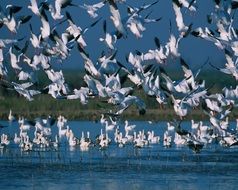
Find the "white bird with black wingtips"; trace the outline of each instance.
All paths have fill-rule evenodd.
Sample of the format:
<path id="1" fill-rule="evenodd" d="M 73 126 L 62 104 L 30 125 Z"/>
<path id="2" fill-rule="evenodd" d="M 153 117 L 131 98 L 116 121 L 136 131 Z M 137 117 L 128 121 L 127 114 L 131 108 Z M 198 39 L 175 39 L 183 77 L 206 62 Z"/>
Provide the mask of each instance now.
<path id="1" fill-rule="evenodd" d="M 96 12 L 104 6 L 106 2 L 106 0 L 102 1 L 104 2 L 101 2 L 94 4 L 91 5 L 85 4 L 81 6 L 79 6 L 87 11 L 87 12 L 90 16 L 90 17 L 94 18 L 98 17 L 98 14 Z"/>

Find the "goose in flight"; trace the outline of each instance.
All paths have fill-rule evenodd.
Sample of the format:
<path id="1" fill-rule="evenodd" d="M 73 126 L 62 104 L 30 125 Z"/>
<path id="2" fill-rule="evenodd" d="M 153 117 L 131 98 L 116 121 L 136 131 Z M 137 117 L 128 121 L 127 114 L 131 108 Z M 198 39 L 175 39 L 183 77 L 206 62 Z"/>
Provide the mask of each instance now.
<path id="1" fill-rule="evenodd" d="M 173 81 L 170 77 L 161 66 L 160 68 L 161 76 L 164 80 L 164 82 L 163 82 L 165 85 L 167 89 L 170 93 L 176 93 L 177 96 L 179 93 L 188 94 L 186 93 L 190 92 L 190 88 L 188 84 L 185 79 L 177 81 Z"/>
<path id="2" fill-rule="evenodd" d="M 235 56 L 238 56 L 238 41 L 231 42 L 232 46 L 231 44 L 231 48 L 233 51 Z"/>
<path id="3" fill-rule="evenodd" d="M 184 75 L 186 82 L 188 85 L 191 91 L 194 90 L 198 89 L 199 88 L 204 89 L 205 87 L 205 81 L 203 80 L 199 82 L 195 81 L 195 78 L 196 80 L 201 71 L 208 62 L 209 60 L 208 58 L 207 61 L 206 61 L 197 69 L 196 73 L 193 72 L 189 66 L 182 57 L 181 59 L 180 57 L 180 62 L 182 69 L 184 73 Z"/>
<path id="4" fill-rule="evenodd" d="M 117 52 L 116 50 L 115 53 L 114 51 L 111 55 L 107 56 L 109 57 L 103 56 L 99 58 L 97 63 L 99 66 L 98 71 L 100 74 L 101 75 L 105 74 L 109 75 L 113 75 L 119 72 L 119 71 L 123 65 L 119 62 L 117 61 L 115 57 Z"/>
<path id="5" fill-rule="evenodd" d="M 5 45 L 17 43 L 18 42 L 22 40 L 22 39 L 17 40 L 15 39 L 0 39 L 0 77 L 7 76 L 8 72 L 7 68 L 4 64 L 4 58 L 5 58 L 3 54 L 3 49 L 7 46 Z M 12 59 L 13 61 L 13 65 L 15 65 L 15 66 L 20 68 L 21 67 L 17 65 L 18 60 L 15 54 L 11 53 L 10 49 L 9 48 L 10 59 L 10 63 Z"/>
<path id="6" fill-rule="evenodd" d="M 3 65 L 3 61 L 0 61 L 0 78 L 5 77 L 3 76 L 7 76 L 8 72 L 7 68 Z M 0 58 L 1 60 L 2 51 L 0 48 Z"/>
<path id="7" fill-rule="evenodd" d="M 50 27 L 50 25 L 46 14 L 43 8 L 41 11 L 40 18 L 42 23 L 42 27 L 40 27 L 41 33 L 42 38 L 45 39 L 49 37 L 50 35 L 50 30 L 51 32 Z"/>
<path id="8" fill-rule="evenodd" d="M 46 8 L 46 9 L 50 11 L 51 15 L 54 20 L 59 20 L 63 18 L 64 16 L 65 15 L 61 14 L 62 9 L 67 7 L 68 6 L 74 6 L 78 7 L 78 5 L 72 3 L 72 0 L 55 0 L 55 6 L 52 6 L 54 5 L 47 3 L 49 2 L 45 2 L 44 5 Z"/>
<path id="9" fill-rule="evenodd" d="M 76 25 L 73 20 L 70 14 L 66 11 L 66 15 L 68 23 L 69 23 L 69 27 L 66 29 L 66 33 L 67 32 L 74 37 L 74 40 L 77 41 L 78 45 L 80 45 L 82 49 L 83 48 L 87 45 L 83 37 L 83 36 L 88 30 L 96 25 L 101 19 L 101 18 L 98 19 L 89 25 L 84 28 L 80 28 L 82 27 Z"/>
<path id="10" fill-rule="evenodd" d="M 17 24 L 15 19 L 12 15 L 10 18 L 6 17 L 3 18 L 1 22 L 0 20 L 1 24 L 2 22 L 9 30 L 10 31 L 14 33 L 18 33 L 17 32 L 16 28 L 17 30 Z"/>
<path id="11" fill-rule="evenodd" d="M 62 70 L 58 71 L 54 71 L 53 69 L 48 69 L 50 70 L 45 70 L 45 72 L 50 80 L 54 83 L 63 83 L 65 82 Z"/>
<path id="12" fill-rule="evenodd" d="M 57 51 L 60 55 L 61 59 L 66 59 L 68 57 L 69 51 L 69 47 L 68 49 L 67 45 L 61 38 L 58 34 L 54 28 L 51 32 L 50 36 L 51 40 L 53 40 L 54 41 L 56 46 L 55 45 L 55 50 L 57 50 Z"/>
<path id="13" fill-rule="evenodd" d="M 22 66 L 21 68 L 18 64 L 20 60 L 20 56 L 19 55 L 17 59 L 17 55 L 16 57 L 15 53 L 12 52 L 12 47 L 10 47 L 9 51 L 10 57 L 10 61 L 11 65 L 14 70 L 20 70 L 18 71 L 22 70 Z"/>
<path id="14" fill-rule="evenodd" d="M 176 98 L 172 95 L 171 95 L 173 107 L 176 114 L 177 115 L 179 116 L 181 120 L 189 113 L 189 111 L 191 108 L 187 102 L 186 103 L 185 99 L 174 99 Z"/>
<path id="15" fill-rule="evenodd" d="M 66 91 L 67 90 L 65 86 L 64 85 L 60 85 L 56 83 L 51 83 L 42 90 L 40 92 L 43 94 L 48 94 L 52 96 L 53 98 L 58 99 L 65 99 Z M 64 96 L 62 93 L 64 90 Z"/>
<path id="16" fill-rule="evenodd" d="M 105 75 L 105 86 L 110 88 L 111 91 L 121 91 L 122 93 L 122 88 L 120 87 L 122 87 L 119 74 L 115 74 L 117 75 L 113 75 L 109 76 Z M 125 89 L 125 88 L 123 90 L 127 91 Z"/>
<path id="17" fill-rule="evenodd" d="M 173 34 L 171 34 L 168 42 L 165 46 L 166 50 L 165 55 L 168 57 L 170 54 L 175 57 L 180 57 L 180 52 L 179 54 L 178 47 L 179 43 L 182 38 L 181 37 L 177 39 L 176 38 Z"/>
<path id="18" fill-rule="evenodd" d="M 86 10 L 87 12 L 90 16 L 90 17 L 94 18 L 98 17 L 98 14 L 96 12 L 103 7 L 104 7 L 104 6 L 106 2 L 106 0 L 104 0 L 104 1 L 90 5 L 86 4 L 82 5 L 82 6 L 80 5 L 78 6 Z"/>
<path id="19" fill-rule="evenodd" d="M 78 90 L 79 89 L 75 89 L 73 90 L 74 94 L 70 95 L 67 95 L 67 99 L 80 99 L 80 102 L 84 105 L 86 105 L 88 102 L 87 97 L 88 99 L 89 92 L 89 88 L 83 87 L 82 87 Z"/>
<path id="20" fill-rule="evenodd" d="M 200 27 L 196 29 L 191 32 L 192 35 L 196 37 L 199 37 L 208 41 L 210 41 L 214 43 L 219 49 L 223 50 L 225 47 L 223 46 L 225 45 L 220 42 L 222 41 L 218 39 L 214 36 L 214 32 L 210 29 L 206 27 L 205 28 L 204 30 Z"/>
<path id="21" fill-rule="evenodd" d="M 126 31 L 124 25 L 123 25 L 120 12 L 116 3 L 114 0 L 108 0 L 110 11 L 112 15 L 110 17 L 113 22 L 114 25 L 117 30 L 118 34 L 118 36 L 121 36 L 126 37 Z"/>
<path id="22" fill-rule="evenodd" d="M 45 88 L 42 92 L 47 93 L 52 95 L 52 97 L 57 98 L 63 98 L 62 94 L 67 95 L 69 90 L 68 91 L 68 86 L 65 82 L 65 80 L 63 74 L 61 70 L 57 72 L 52 69 L 47 69 L 49 70 L 45 70 L 45 72 L 49 79 L 52 83 L 46 87 Z"/>
<path id="23" fill-rule="evenodd" d="M 214 68 L 218 70 L 219 70 L 219 71 L 232 76 L 237 82 L 238 80 L 238 59 L 237 57 L 235 61 L 233 61 L 233 60 L 231 52 L 229 52 L 229 51 L 225 49 L 225 57 L 227 61 L 226 65 L 225 63 L 225 68 L 219 68 L 210 63 L 209 64 Z"/>
<path id="24" fill-rule="evenodd" d="M 161 18 L 155 19 L 150 19 L 148 18 L 151 13 L 150 13 L 144 17 L 142 17 L 139 13 L 153 6 L 159 2 L 157 1 L 155 1 L 155 2 L 138 7 L 140 8 L 136 8 L 134 7 L 128 6 L 127 11 L 128 9 L 128 17 L 127 17 L 122 20 L 126 23 L 124 23 L 137 38 L 141 38 L 142 36 L 142 32 L 146 30 L 145 25 L 145 24 L 149 23 L 153 23 L 157 22 L 162 19 Z"/>
<path id="25" fill-rule="evenodd" d="M 34 84 L 29 82 L 25 83 L 19 84 L 15 82 L 11 82 L 11 84 L 14 90 L 20 94 L 21 95 L 25 97 L 28 101 L 32 101 L 33 100 L 33 96 L 40 94 L 41 92 L 37 90 L 35 90 L 27 89 L 33 85 Z"/>
<path id="26" fill-rule="evenodd" d="M 185 0 L 173 0 L 173 2 L 172 3 L 175 14 L 176 19 L 176 23 L 179 31 L 182 35 L 182 36 L 187 35 L 188 30 L 190 30 L 191 24 L 189 27 L 184 24 L 183 15 L 181 11 L 181 8 L 184 7 L 188 8 L 191 11 L 196 11 L 196 8 L 193 6 L 191 5 L 196 1 L 191 1 L 191 3 L 187 3 L 189 2 Z"/>
<path id="27" fill-rule="evenodd" d="M 143 16 L 136 14 L 138 13 L 133 13 L 127 20 L 126 25 L 130 30 L 137 38 L 141 38 L 143 37 L 142 32 L 146 30 L 145 25 L 145 24 L 158 22 L 159 20 L 160 22 L 161 18 L 155 19 L 151 19 L 147 18 L 147 16 L 144 18 L 141 17 Z M 149 5 L 148 7 L 150 7 Z"/>
<path id="28" fill-rule="evenodd" d="M 29 67 L 31 67 L 33 71 L 36 71 L 40 69 L 40 65 L 44 70 L 46 70 L 50 68 L 50 56 L 47 56 L 41 53 L 39 55 L 35 54 L 31 59 L 29 57 L 25 56 L 24 57 L 23 61 L 27 63 Z"/>
<path id="29" fill-rule="evenodd" d="M 121 88 L 116 90 L 110 91 L 107 93 L 109 97 L 108 102 L 109 103 L 116 105 L 120 104 L 125 98 L 126 96 L 130 95 L 133 90 L 133 88 L 131 87 L 123 87 L 125 88 Z"/>
<path id="30" fill-rule="evenodd" d="M 10 31 L 14 33 L 17 33 L 17 22 L 14 16 L 15 16 L 15 14 L 19 12 L 21 9 L 22 11 L 22 7 L 14 5 L 7 5 L 5 9 L 3 9 L 0 5 L 0 14 L 2 17 L 2 19 L 0 19 L 0 25 L 2 25 L 0 26 L 5 25 L 9 30 Z"/>
<path id="31" fill-rule="evenodd" d="M 187 8 L 191 11 L 196 11 L 196 7 L 192 5 L 196 3 L 196 0 L 192 0 L 189 2 L 186 0 L 179 0 L 179 1 L 182 5 L 183 7 Z"/>
<path id="32" fill-rule="evenodd" d="M 129 95 L 128 96 L 124 98 L 124 99 L 118 106 L 118 112 L 117 110 L 116 114 L 122 114 L 124 110 L 125 110 L 130 106 L 134 104 L 135 104 L 139 111 L 140 116 L 141 115 L 144 115 L 146 112 L 146 106 L 143 100 L 138 97 Z"/>
<path id="33" fill-rule="evenodd" d="M 230 88 L 229 89 L 226 87 L 225 86 L 222 90 L 225 98 L 229 100 L 237 100 L 238 98 L 238 85 L 236 85 L 236 87 L 234 89 Z"/>
<path id="34" fill-rule="evenodd" d="M 117 37 L 114 33 L 113 35 L 107 32 L 107 26 L 106 21 L 105 19 L 103 25 L 103 29 L 105 36 L 105 38 L 99 38 L 100 41 L 105 42 L 106 46 L 110 49 L 112 50 L 116 48 L 114 46 L 117 41 Z"/>
<path id="35" fill-rule="evenodd" d="M 31 36 L 30 40 L 33 47 L 36 48 L 40 48 L 41 42 L 42 41 L 41 34 L 37 37 L 36 34 L 33 33 L 32 25 L 30 23 L 29 27 L 30 25 Z"/>
<path id="36" fill-rule="evenodd" d="M 28 72 L 21 70 L 18 75 L 18 80 L 20 81 L 24 81 L 28 80 L 34 83 L 35 85 L 38 81 L 38 79 L 35 73 L 31 71 L 32 72 Z"/>
<path id="37" fill-rule="evenodd" d="M 161 19 L 149 19 L 147 18 L 148 16 L 143 19 L 138 17 L 142 17 L 138 14 L 141 12 L 156 4 L 159 1 L 156 1 L 156 2 L 144 5 L 138 8 L 135 8 L 128 5 L 128 10 L 129 16 L 125 17 L 126 18 L 121 18 L 121 15 L 117 5 L 117 1 L 112 0 L 108 0 L 110 11 L 112 15 L 110 17 L 117 31 L 116 32 L 117 39 L 121 38 L 122 37 L 126 38 L 127 36 L 127 32 L 126 27 L 129 27 L 132 32 L 137 36 L 139 37 L 141 36 L 140 32 L 144 30 L 146 30 L 145 29 L 142 23 L 156 22 L 160 20 Z"/>
<path id="38" fill-rule="evenodd" d="M 213 111 L 216 112 L 220 113 L 221 112 L 223 111 L 221 106 L 219 102 L 215 100 L 212 100 L 208 98 L 206 98 L 205 101 L 207 108 L 208 108 Z"/>
<path id="39" fill-rule="evenodd" d="M 143 60 L 156 60 L 157 63 L 161 64 L 165 63 L 165 62 L 167 58 L 166 54 L 165 56 L 164 48 L 165 47 L 161 46 L 159 38 L 155 37 L 154 40 L 155 44 L 157 48 L 158 49 L 152 50 L 150 49 L 148 52 L 143 55 Z"/>
<path id="40" fill-rule="evenodd" d="M 180 59 L 180 63 L 184 73 L 184 79 L 176 81 L 173 81 L 170 77 L 161 66 L 160 68 L 161 76 L 164 78 L 166 87 L 170 92 L 175 93 L 178 95 L 179 93 L 186 94 L 187 94 L 195 90 L 199 90 L 200 91 L 204 89 L 205 87 L 205 81 L 197 82 L 195 80 L 199 73 L 203 65 L 202 66 L 195 75 L 193 73 L 189 67 L 181 57 Z"/>
<path id="41" fill-rule="evenodd" d="M 78 44 L 78 46 L 77 46 L 80 53 L 80 54 L 84 60 L 84 67 L 87 72 L 92 76 L 98 78 L 102 77 L 101 76 L 101 73 L 97 70 L 94 64 L 90 58 L 88 54 L 89 53 L 86 53 L 84 49 Z"/>
<path id="42" fill-rule="evenodd" d="M 181 10 L 182 4 L 178 1 L 180 0 L 173 0 L 173 3 L 172 3 L 176 18 L 176 21 L 178 29 L 180 32 L 183 31 L 187 30 L 188 29 L 186 25 L 184 24 L 183 17 Z"/>
<path id="43" fill-rule="evenodd" d="M 40 14 L 41 14 L 36 0 L 30 0 L 31 4 L 29 5 L 28 6 L 28 7 L 35 15 L 40 16 Z"/>

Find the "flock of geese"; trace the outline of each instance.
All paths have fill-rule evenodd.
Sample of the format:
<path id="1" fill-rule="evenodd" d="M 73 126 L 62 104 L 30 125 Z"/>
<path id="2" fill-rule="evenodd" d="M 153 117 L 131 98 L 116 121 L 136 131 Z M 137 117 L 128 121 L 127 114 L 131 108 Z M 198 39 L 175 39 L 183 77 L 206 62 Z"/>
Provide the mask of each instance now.
<path id="1" fill-rule="evenodd" d="M 11 131 L 16 131 L 14 136 L 6 132 L 1 134 L 0 143 L 0 149 L 3 149 L 15 147 L 19 147 L 21 151 L 54 151 L 63 146 L 68 146 L 73 149 L 78 148 L 82 151 L 89 151 L 89 149 L 95 147 L 101 150 L 105 150 L 112 144 L 116 145 L 120 148 L 127 146 L 133 146 L 136 148 L 145 148 L 160 144 L 167 148 L 176 146 L 177 147 L 189 147 L 193 152 L 198 153 L 205 147 L 216 145 L 219 145 L 223 147 L 232 147 L 238 145 L 238 140 L 237 136 L 238 132 L 238 118 L 236 121 L 236 126 L 230 126 L 227 118 L 221 125 L 223 134 L 219 135 L 214 132 L 214 128 L 210 125 L 201 121 L 196 123 L 193 119 L 188 127 L 183 127 L 181 122 L 173 121 L 175 122 L 167 122 L 167 125 L 163 133 L 159 135 L 154 132 L 159 129 L 149 130 L 145 128 L 142 130 L 138 130 L 136 124 L 130 124 L 126 119 L 124 123 L 110 116 L 101 115 L 100 123 L 101 127 L 100 133 L 93 138 L 89 131 L 81 131 L 81 137 L 75 135 L 75 131 L 72 130 L 66 118 L 61 115 L 56 119 L 49 116 L 46 118 L 37 118 L 33 120 L 28 120 L 23 117 L 19 117 L 18 122 L 15 118 L 10 109 L 9 118 L 9 125 L 1 126 L 1 129 L 6 128 Z M 14 125 L 11 124 L 17 122 L 18 128 Z M 57 131 L 53 129 L 57 127 Z M 78 129 L 80 132 L 80 125 Z"/>
<path id="2" fill-rule="evenodd" d="M 104 0 L 94 4 L 84 4 L 71 0 L 47 0 L 41 1 L 29 0 L 27 8 L 11 4 L 4 7 L 0 6 L 0 32 L 5 28 L 9 33 L 9 38 L 0 39 L 0 86 L 5 89 L 14 91 L 30 101 L 34 100 L 34 96 L 42 94 L 48 94 L 56 99 L 77 99 L 83 104 L 87 104 L 90 99 L 97 97 L 101 98 L 113 106 L 113 110 L 108 111 L 107 115 L 112 118 L 119 117 L 130 106 L 135 105 L 141 115 L 146 114 L 146 105 L 140 97 L 133 95 L 134 90 L 142 88 L 145 94 L 156 99 L 158 104 L 165 105 L 171 101 L 175 112 L 180 121 L 173 123 L 177 141 L 183 141 L 190 147 L 197 148 L 218 139 L 221 144 L 232 146 L 237 144 L 237 131 L 230 129 L 228 119 L 233 110 L 236 110 L 238 97 L 238 85 L 231 87 L 224 87 L 220 93 L 210 93 L 211 87 L 206 87 L 206 80 L 198 80 L 200 73 L 205 65 L 209 65 L 214 69 L 231 76 L 233 80 L 238 81 L 238 30 L 235 26 L 237 21 L 235 14 L 238 4 L 237 0 L 214 0 L 214 8 L 207 18 L 207 26 L 194 28 L 192 23 L 186 24 L 184 17 L 189 12 L 195 14 L 199 7 L 196 0 L 171 0 L 173 10 L 178 31 L 173 32 L 171 28 L 168 41 L 163 44 L 158 36 L 154 36 L 155 48 L 144 52 L 136 50 L 128 53 L 125 60 L 120 60 L 116 53 L 121 50 L 118 43 L 134 36 L 138 39 L 143 37 L 143 33 L 150 24 L 159 23 L 162 18 L 151 18 L 152 8 L 159 5 L 160 1 L 156 1 L 136 7 L 131 5 L 125 0 Z M 226 62 L 222 68 L 215 65 L 208 60 L 197 70 L 193 71 L 182 57 L 179 48 L 181 41 L 189 36 L 206 40 L 214 44 L 220 51 L 224 53 Z M 83 60 L 85 72 L 83 79 L 85 84 L 78 89 L 70 87 L 64 77 L 63 71 L 54 66 L 64 62 L 70 55 L 76 45 L 79 54 Z M 45 137 L 51 131 L 43 126 L 48 124 L 41 120 L 34 123 L 35 131 L 35 136 L 32 142 L 27 134 L 24 122 L 20 124 L 20 137 L 16 136 L 17 142 L 25 149 L 31 149 L 33 144 L 57 144 L 58 138 L 53 141 Z M 87 32 L 102 23 L 104 34 L 98 41 L 104 43 L 106 49 L 102 51 L 101 56 L 95 61 L 91 57 L 86 47 L 95 45 L 87 42 L 85 38 Z M 202 123 L 192 126 L 193 131 L 187 131 L 180 126 L 181 122 L 194 108 L 201 108 L 205 114 L 209 117 L 210 125 L 205 127 Z M 149 142 L 149 135 L 156 142 L 153 131 L 146 135 L 143 131 L 130 137 L 124 137 L 115 126 L 115 141 L 122 145 L 131 140 L 136 146 L 143 146 Z M 79 145 L 83 147 L 90 143 L 84 139 L 89 139 L 89 133 L 78 140 L 70 129 L 66 127 L 64 122 L 60 122 L 61 118 L 58 122 L 59 134 L 66 134 L 70 145 Z M 166 72 L 166 64 L 173 60 L 179 60 L 183 74 L 180 79 L 174 81 L 172 76 Z M 82 11 L 86 11 L 92 20 L 85 28 L 78 25 L 76 16 L 69 13 L 73 8 Z M 100 147 L 107 146 L 110 142 L 108 135 L 102 132 L 98 139 Z M 42 88 L 38 85 L 40 80 L 38 72 L 43 72 L 48 79 L 49 84 Z M 164 134 L 168 147 L 171 143 L 169 128 Z M 8 136 L 2 134 L 1 144 L 8 145 Z M 105 127 L 109 129 L 115 120 L 105 122 Z M 27 36 L 19 36 L 18 32 L 23 27 Z M 106 12 L 109 7 L 109 15 L 99 16 L 102 9 Z M 107 27 L 109 22 L 113 23 L 113 27 Z M 14 73 L 15 78 L 10 77 L 10 73 Z M 39 24 L 34 23 L 38 20 Z M 132 82 L 125 83 L 128 80 Z"/>

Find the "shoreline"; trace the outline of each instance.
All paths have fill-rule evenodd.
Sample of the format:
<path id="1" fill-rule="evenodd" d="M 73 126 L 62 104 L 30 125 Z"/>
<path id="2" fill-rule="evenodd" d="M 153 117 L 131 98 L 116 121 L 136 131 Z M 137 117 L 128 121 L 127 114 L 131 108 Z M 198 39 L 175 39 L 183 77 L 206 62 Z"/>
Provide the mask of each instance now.
<path id="1" fill-rule="evenodd" d="M 14 117 L 17 119 L 21 116 L 31 120 L 36 118 L 39 117 L 46 117 L 50 115 L 52 117 L 56 119 L 60 114 L 69 120 L 82 121 L 94 121 L 96 122 L 100 120 L 101 116 L 101 114 L 106 114 L 106 110 L 96 110 L 86 109 L 84 110 L 80 110 L 78 111 L 72 110 L 72 112 L 68 111 L 61 110 L 57 111 L 50 110 L 44 111 L 37 111 L 13 112 Z M 139 115 L 138 110 L 134 109 L 129 109 L 124 112 L 120 117 L 122 120 L 126 120 L 149 121 L 155 122 L 160 121 L 170 121 L 176 119 L 176 120 L 180 120 L 179 116 L 175 115 L 175 114 L 172 109 L 168 108 L 164 109 L 147 109 L 145 115 Z M 185 121 L 191 120 L 192 119 L 196 121 L 205 120 L 209 120 L 209 117 L 205 115 L 202 111 L 203 110 L 192 110 L 192 112 L 182 119 Z M 8 120 L 8 117 L 9 111 L 2 111 L 0 114 L 0 118 L 3 120 Z M 238 112 L 234 111 L 229 117 L 229 120 L 235 120 L 238 116 Z"/>

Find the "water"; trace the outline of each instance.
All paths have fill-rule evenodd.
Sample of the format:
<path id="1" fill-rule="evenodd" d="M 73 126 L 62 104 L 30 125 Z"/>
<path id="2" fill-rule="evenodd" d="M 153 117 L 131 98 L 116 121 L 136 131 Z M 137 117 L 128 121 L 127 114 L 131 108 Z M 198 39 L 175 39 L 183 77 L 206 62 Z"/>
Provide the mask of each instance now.
<path id="1" fill-rule="evenodd" d="M 114 189 L 134 189 L 138 190 L 151 189 L 214 189 L 218 190 L 223 189 L 238 189 L 237 181 L 238 175 L 238 147 L 228 148 L 214 145 L 206 147 L 198 154 L 193 153 L 188 147 L 177 147 L 165 148 L 161 143 L 157 145 L 153 145 L 140 149 L 136 149 L 131 144 L 120 149 L 116 144 L 112 143 L 107 150 L 99 150 L 98 147 L 91 147 L 89 151 L 83 152 L 77 147 L 71 150 L 64 142 L 58 150 L 44 151 L 37 150 L 30 152 L 22 152 L 17 146 L 12 143 L 8 148 L 1 150 L 0 155 L 0 189 L 82 189 L 86 190 L 97 189 L 109 190 Z M 101 126 L 100 123 L 71 121 L 69 125 L 77 137 L 80 137 L 82 131 L 90 131 L 90 135 L 94 138 L 100 133 Z M 154 130 L 156 135 L 162 135 L 167 123 L 163 122 L 149 124 L 146 122 L 129 122 L 137 125 L 136 130 Z M 1 130 L 0 133 L 7 133 L 12 135 L 19 130 L 16 124 L 15 124 Z M 189 124 L 188 122 L 182 125 L 186 128 Z M 7 124 L 5 121 L 0 124 Z M 56 126 L 52 131 L 56 131 Z M 235 122 L 230 124 L 234 126 Z"/>

